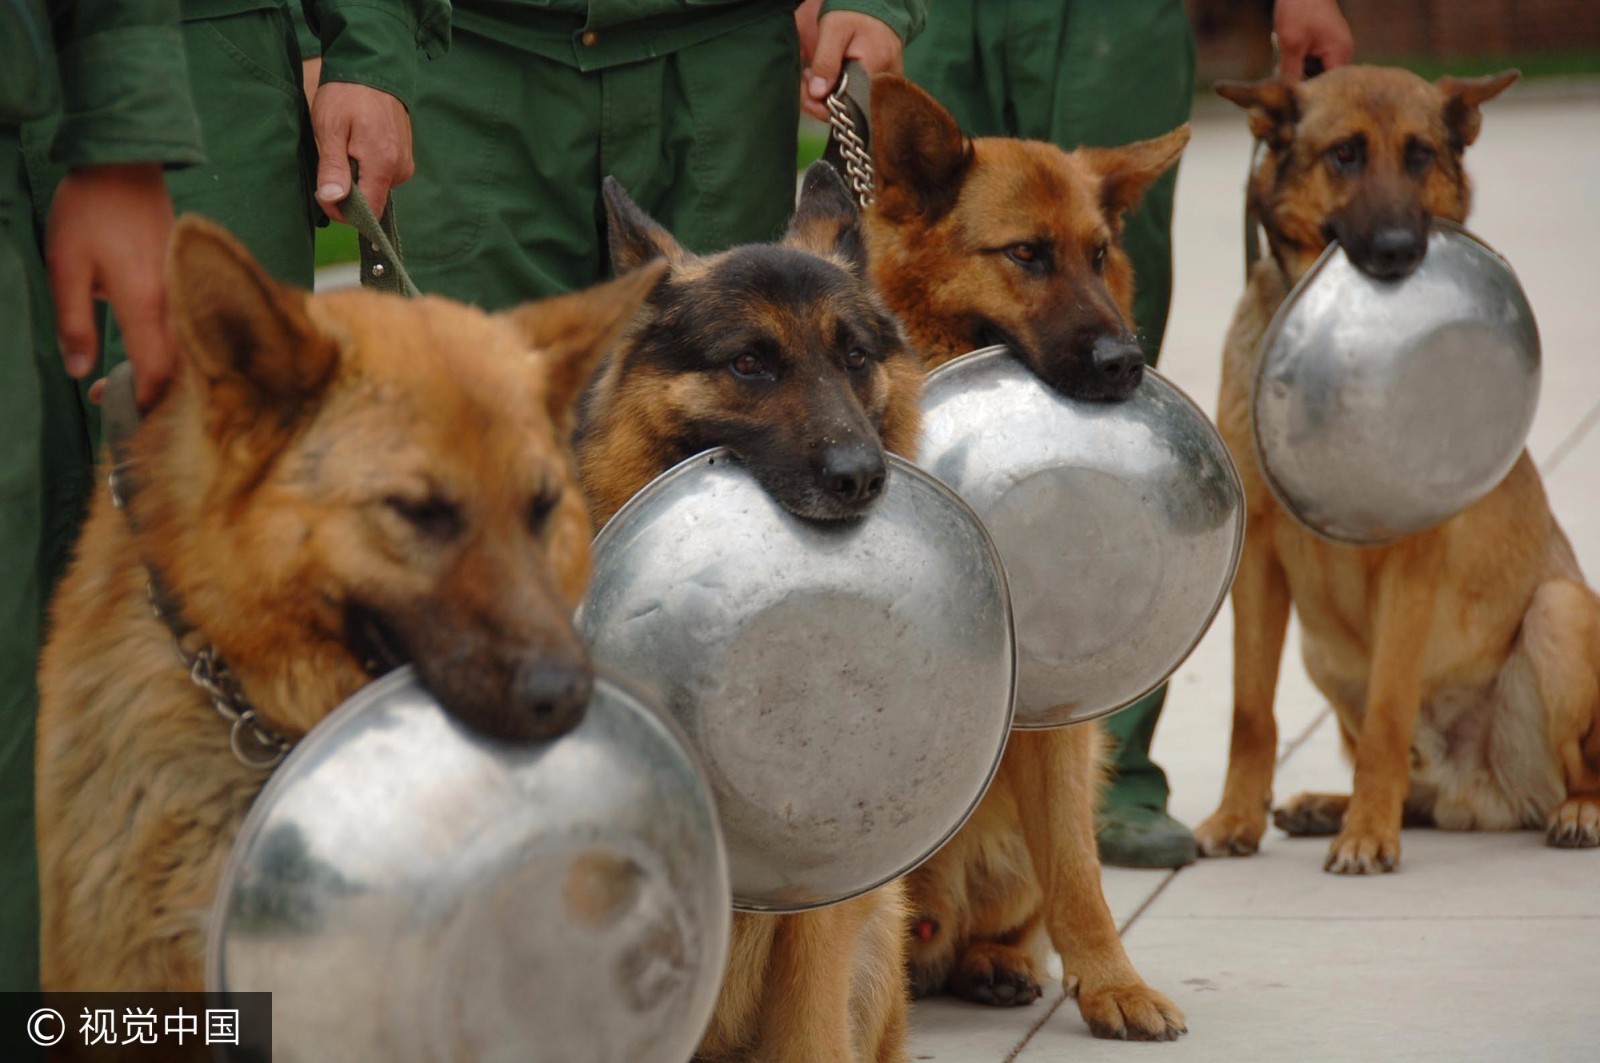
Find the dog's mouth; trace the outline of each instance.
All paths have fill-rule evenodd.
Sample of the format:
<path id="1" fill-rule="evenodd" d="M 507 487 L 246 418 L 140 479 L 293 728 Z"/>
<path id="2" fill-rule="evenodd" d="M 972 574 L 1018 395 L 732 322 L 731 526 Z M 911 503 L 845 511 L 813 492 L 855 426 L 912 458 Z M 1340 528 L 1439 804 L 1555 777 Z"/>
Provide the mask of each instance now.
<path id="1" fill-rule="evenodd" d="M 408 663 L 410 658 L 403 648 L 403 642 L 378 611 L 362 603 L 346 602 L 344 613 L 345 645 L 354 655 L 370 678 L 376 679 Z"/>
<path id="2" fill-rule="evenodd" d="M 1048 360 L 1042 352 L 1018 342 L 1014 336 L 998 324 L 985 320 L 980 322 L 976 336 L 981 346 L 1004 345 L 1048 387 L 1075 401 L 1115 403 L 1130 399 L 1143 379 L 1142 355 L 1131 336 L 1106 335 L 1095 341 L 1089 351 L 1070 351 L 1063 357 Z"/>

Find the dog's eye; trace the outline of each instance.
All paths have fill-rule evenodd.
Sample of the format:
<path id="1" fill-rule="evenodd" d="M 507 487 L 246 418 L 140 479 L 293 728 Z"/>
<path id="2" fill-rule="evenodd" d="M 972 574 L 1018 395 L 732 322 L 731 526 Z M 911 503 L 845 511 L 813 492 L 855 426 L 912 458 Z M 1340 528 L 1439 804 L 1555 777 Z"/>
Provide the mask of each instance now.
<path id="1" fill-rule="evenodd" d="M 750 379 L 763 377 L 768 375 L 768 370 L 764 362 L 754 354 L 744 353 L 736 357 L 730 364 L 731 371 L 738 377 Z"/>
<path id="2" fill-rule="evenodd" d="M 1028 266 L 1036 264 L 1041 257 L 1039 247 L 1034 244 L 1022 242 L 1008 246 L 1005 250 L 1007 257 L 1019 265 Z"/>
<path id="3" fill-rule="evenodd" d="M 1405 152 L 1405 165 L 1412 174 L 1420 174 L 1427 170 L 1436 157 L 1436 152 L 1431 147 L 1418 141 L 1413 141 L 1407 144 Z"/>
<path id="4" fill-rule="evenodd" d="M 1337 143 L 1328 149 L 1327 156 L 1335 172 L 1344 174 L 1358 172 L 1365 163 L 1365 144 L 1358 138 Z"/>
<path id="5" fill-rule="evenodd" d="M 394 495 L 386 498 L 385 503 L 390 509 L 410 524 L 423 536 L 441 542 L 449 542 L 460 535 L 464 527 L 464 521 L 459 506 L 450 500 L 437 495 L 432 495 L 420 501 Z"/>
<path id="6" fill-rule="evenodd" d="M 844 359 L 845 366 L 852 371 L 858 371 L 866 367 L 868 360 L 866 353 L 858 348 L 854 348 L 847 352 Z"/>
<path id="7" fill-rule="evenodd" d="M 1095 273 L 1102 273 L 1105 267 L 1108 251 L 1108 245 L 1103 243 L 1096 247 L 1092 260 L 1092 267 Z"/>
<path id="8" fill-rule="evenodd" d="M 536 535 L 541 534 L 550 517 L 562 499 L 562 493 L 559 488 L 546 487 L 541 489 L 528 504 L 527 513 L 527 523 L 530 530 Z"/>

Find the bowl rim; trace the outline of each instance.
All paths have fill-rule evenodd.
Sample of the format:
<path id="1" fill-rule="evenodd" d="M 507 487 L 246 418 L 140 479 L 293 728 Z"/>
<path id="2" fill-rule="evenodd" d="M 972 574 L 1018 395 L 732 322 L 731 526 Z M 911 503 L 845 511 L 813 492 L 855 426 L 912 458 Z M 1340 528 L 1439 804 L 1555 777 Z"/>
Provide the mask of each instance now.
<path id="1" fill-rule="evenodd" d="M 205 922 L 204 988 L 207 993 L 235 992 L 227 983 L 223 947 L 231 898 L 245 862 L 241 839 L 257 838 L 279 792 L 292 785 L 289 769 L 325 746 L 371 706 L 401 687 L 414 686 L 428 698 L 436 701 L 417 675 L 414 664 L 406 663 L 365 684 L 336 707 L 299 740 L 257 793 L 236 831 Z M 717 878 L 731 886 L 727 848 L 716 803 L 702 760 L 678 724 L 631 680 L 595 662 L 595 697 L 603 686 L 622 696 L 617 698 L 644 727 L 654 729 L 688 759 L 700 798 L 711 812 L 712 850 L 718 870 Z M 726 973 L 726 947 L 711 958 L 719 967 L 718 982 Z M 719 921 L 721 942 L 726 946 L 732 930 L 727 918 Z M 527 747 L 548 747 L 564 738 L 565 734 Z M 501 745 L 488 739 L 480 739 L 490 745 Z M 716 910 L 727 912 L 727 905 Z"/>
<path id="2" fill-rule="evenodd" d="M 1222 458 L 1228 480 L 1238 500 L 1238 511 L 1226 578 L 1203 623 L 1174 664 L 1136 695 L 1118 704 L 1060 722 L 1018 722 L 1014 715 L 1013 730 L 1044 731 L 1090 723 L 1127 709 L 1164 686 L 1192 655 L 1211 628 L 1228 598 L 1241 561 L 1245 536 L 1247 503 L 1242 479 L 1232 454 L 1211 416 L 1185 391 L 1164 375 L 1147 365 L 1144 372 L 1189 409 L 1209 430 L 1216 443 L 1216 451 Z M 936 377 L 992 362 L 1003 358 L 1029 374 L 1049 393 L 1068 404 L 1088 403 L 1060 394 L 1043 382 L 1006 345 L 992 345 L 966 353 L 938 367 L 928 374 L 924 384 L 931 384 Z M 1121 403 L 1095 403 L 1113 408 Z"/>
<path id="3" fill-rule="evenodd" d="M 1322 274 L 1344 247 L 1334 239 L 1323 250 L 1297 283 L 1289 289 L 1269 320 L 1256 347 L 1253 370 L 1250 375 L 1247 412 L 1253 453 L 1262 478 L 1277 505 L 1299 526 L 1322 540 L 1340 545 L 1360 547 L 1385 546 L 1431 530 L 1451 520 L 1477 501 L 1428 525 L 1388 536 L 1343 532 L 1320 527 L 1306 518 L 1288 496 L 1267 456 L 1268 448 L 1264 446 L 1257 412 L 1267 372 L 1268 350 L 1275 345 L 1289 318 L 1313 280 Z M 1508 259 L 1464 225 L 1447 218 L 1434 217 L 1430 221 L 1430 243 L 1435 230 L 1449 239 L 1461 239 L 1476 251 L 1484 253 L 1503 268 L 1529 308 L 1529 318 L 1534 330 L 1534 354 L 1536 362 L 1542 360 L 1536 320 L 1521 281 Z M 1402 284 L 1410 276 L 1393 281 L 1372 283 Z M 1526 450 L 1526 439 L 1521 450 Z"/>
<path id="4" fill-rule="evenodd" d="M 977 532 L 996 578 L 1007 644 L 1010 650 L 1005 714 L 1007 719 L 995 754 L 983 781 L 963 813 L 955 819 L 947 831 L 911 864 L 866 886 L 822 901 L 790 902 L 780 904 L 741 898 L 734 884 L 732 908 L 736 911 L 766 914 L 795 914 L 823 909 L 855 899 L 880 888 L 922 866 L 965 826 L 984 799 L 997 776 L 1012 731 L 1016 730 L 1016 710 L 1020 654 L 1008 575 L 998 550 L 984 522 L 963 498 L 936 476 L 900 455 L 884 450 L 891 475 L 902 475 L 928 488 L 965 515 Z M 595 537 L 590 548 L 596 559 L 627 516 L 638 510 L 677 480 L 720 461 L 741 467 L 745 465 L 730 447 L 721 446 L 706 449 L 681 461 L 659 474 L 622 505 Z M 805 522 L 786 511 L 773 500 L 773 505 L 789 519 Z M 661 715 L 670 717 L 670 711 L 662 708 Z M 871 510 L 860 519 L 871 519 Z"/>

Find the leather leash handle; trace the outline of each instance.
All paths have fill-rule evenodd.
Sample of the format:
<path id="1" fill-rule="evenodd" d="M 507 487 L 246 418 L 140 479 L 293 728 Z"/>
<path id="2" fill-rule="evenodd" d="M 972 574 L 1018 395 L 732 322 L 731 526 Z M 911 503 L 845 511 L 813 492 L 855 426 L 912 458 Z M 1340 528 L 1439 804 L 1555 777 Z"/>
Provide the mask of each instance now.
<path id="1" fill-rule="evenodd" d="M 839 85 L 827 100 L 830 136 L 821 159 L 832 165 L 845 179 L 864 211 L 875 199 L 875 179 L 870 150 L 870 104 L 871 76 L 857 60 L 848 60 L 844 65 Z"/>
<path id="2" fill-rule="evenodd" d="M 421 294 L 404 267 L 396 217 L 396 210 L 392 197 L 382 218 L 375 217 L 369 204 L 354 183 L 354 165 L 352 165 L 352 187 L 349 195 L 341 204 L 343 215 L 360 234 L 360 282 L 362 286 L 415 298 Z"/>

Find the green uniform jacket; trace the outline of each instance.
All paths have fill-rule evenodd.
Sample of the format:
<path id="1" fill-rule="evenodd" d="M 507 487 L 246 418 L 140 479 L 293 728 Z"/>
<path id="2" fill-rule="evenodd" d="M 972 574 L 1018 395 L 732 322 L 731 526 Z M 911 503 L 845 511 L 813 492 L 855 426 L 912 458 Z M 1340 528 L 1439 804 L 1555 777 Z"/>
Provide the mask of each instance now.
<path id="1" fill-rule="evenodd" d="M 747 24 L 778 7 L 797 7 L 796 0 L 457 0 L 454 17 L 456 25 L 584 71 L 600 70 L 667 55 Z M 929 0 L 825 0 L 822 11 L 847 10 L 871 15 L 890 26 L 905 43 L 915 38 L 926 22 Z"/>
<path id="2" fill-rule="evenodd" d="M 353 82 L 391 93 L 409 108 L 413 101 L 419 52 L 431 60 L 439 57 L 448 49 L 451 21 L 450 0 L 306 0 L 300 5 L 312 35 L 299 33 L 303 58 L 320 54 L 323 60 L 321 82 Z M 186 18 L 191 8 L 222 13 L 255 6 L 278 6 L 284 0 L 184 0 Z"/>
<path id="3" fill-rule="evenodd" d="M 12 127 L 60 108 L 63 120 L 52 151 L 65 166 L 134 162 L 193 163 L 202 161 L 198 122 L 190 100 L 184 48 L 179 28 L 179 0 L 82 0 L 46 3 L 41 0 L 0 0 L 0 55 L 6 58 L 0 78 L 0 126 Z"/>

